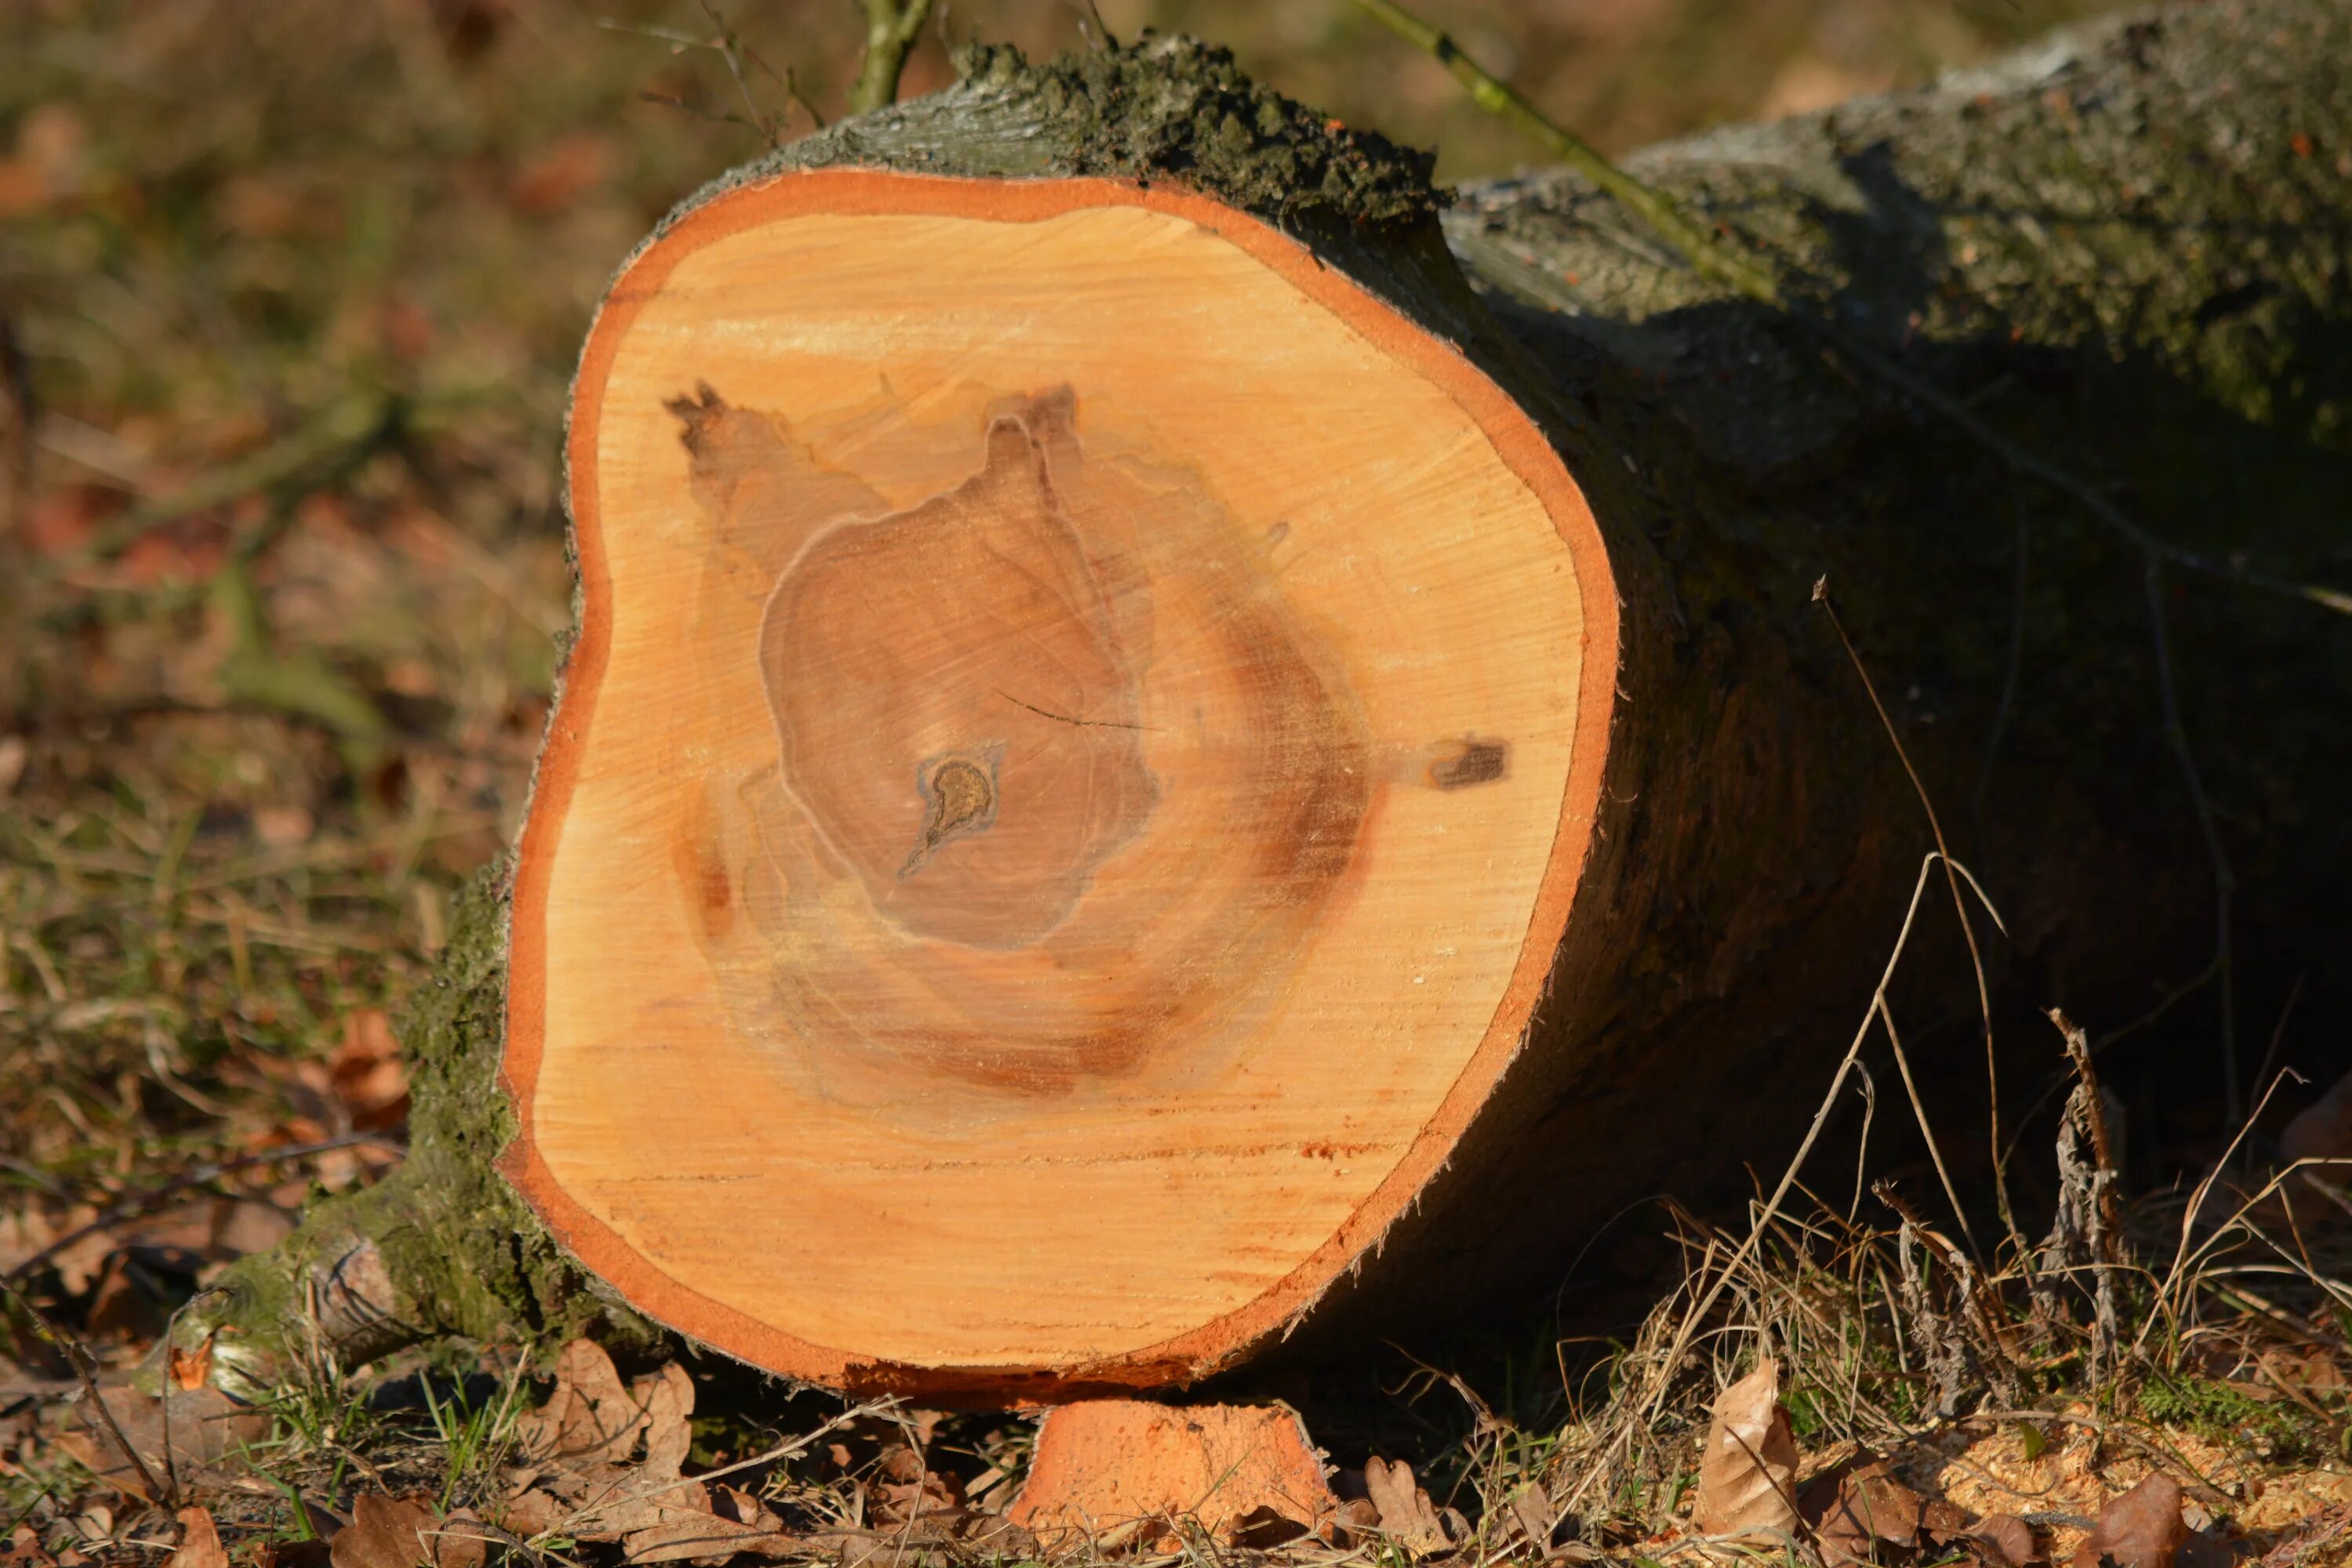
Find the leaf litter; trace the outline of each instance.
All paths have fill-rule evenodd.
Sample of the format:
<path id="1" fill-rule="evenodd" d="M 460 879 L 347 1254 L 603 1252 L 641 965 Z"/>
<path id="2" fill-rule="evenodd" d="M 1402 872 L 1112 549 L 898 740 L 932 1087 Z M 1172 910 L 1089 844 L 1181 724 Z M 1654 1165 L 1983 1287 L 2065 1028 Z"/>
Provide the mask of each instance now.
<path id="1" fill-rule="evenodd" d="M 1793 1485 L 1798 1456 L 1792 1428 L 1780 1401 L 1780 1364 L 1768 1356 L 1748 1374 L 1725 1391 L 1716 1402 L 1701 1462 L 1696 1523 L 1709 1534 L 1730 1536 L 1759 1534 L 1791 1538 L 1799 1521 Z"/>

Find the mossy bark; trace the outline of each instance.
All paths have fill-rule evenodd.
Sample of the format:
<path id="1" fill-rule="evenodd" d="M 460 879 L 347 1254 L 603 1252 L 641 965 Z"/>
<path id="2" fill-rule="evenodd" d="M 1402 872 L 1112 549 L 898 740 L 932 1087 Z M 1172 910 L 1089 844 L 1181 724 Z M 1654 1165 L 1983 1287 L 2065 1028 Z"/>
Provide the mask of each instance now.
<path id="1" fill-rule="evenodd" d="M 2347 921 L 2329 879 L 2352 848 L 2345 814 L 2323 808 L 2352 770 L 2352 621 L 2304 603 L 2171 572 L 2151 576 L 2137 547 L 1837 355 L 1786 314 L 1711 286 L 1579 179 L 1551 173 L 1473 185 L 1447 210 L 1424 158 L 1340 127 L 1246 80 L 1219 51 L 1167 39 L 1033 68 L 1010 50 L 970 51 L 959 87 L 847 122 L 730 174 L 686 204 L 787 169 L 856 163 L 972 177 L 1108 176 L 1188 184 L 1283 226 L 1482 364 L 1551 432 L 1601 521 L 1623 597 L 1624 672 L 1599 845 L 1538 1027 L 1460 1156 L 1359 1280 L 1314 1314 L 1337 1334 L 1457 1305 L 1468 1291 L 1554 1286 L 1575 1248 L 1629 1201 L 1665 1187 L 1703 1194 L 1738 1159 L 1774 1160 L 1793 1140 L 1866 1002 L 1930 838 L 1915 795 L 1810 589 L 1825 574 L 1949 829 L 2008 920 L 1993 962 L 2009 997 L 2119 1023 L 2205 965 L 2214 945 L 2215 879 L 2179 749 L 2185 739 L 2236 888 L 2237 1012 L 2251 1031 L 2263 988 L 2329 973 Z M 1926 91 L 1653 149 L 1630 165 L 1776 268 L 1811 311 L 2122 502 L 2154 534 L 2279 575 L 2352 576 L 2352 14 L 2316 0 L 2182 7 L 2078 30 Z M 430 1331 L 644 1328 L 577 1272 L 489 1168 L 511 1120 L 496 1089 L 502 941 L 494 889 L 478 898 L 404 1036 L 418 1071 L 411 1162 L 381 1189 L 323 1204 L 284 1254 L 241 1266 L 226 1318 L 262 1343 L 371 1242 L 384 1301 L 361 1344 Z M 1968 986 L 1931 994 L 1927 1053 L 1957 1064 L 1954 1122 L 1982 1126 L 1982 1056 Z M 1919 936 L 1930 986 L 1960 949 L 1930 923 Z M 2177 727 L 2158 680 L 2150 605 L 2163 612 Z M 909 286 L 952 288 L 952 273 L 908 258 Z"/>
<path id="2" fill-rule="evenodd" d="M 1555 976 L 1570 998 L 1488 1111 L 1486 1164 L 1458 1163 L 1388 1245 L 1398 1264 L 1324 1312 L 1334 1332 L 1438 1310 L 1468 1282 L 1550 1300 L 1598 1228 L 1652 1193 L 1728 1199 L 1778 1175 L 1866 1007 L 1930 837 L 1927 823 L 1811 586 L 1824 575 L 1958 854 L 1986 884 L 2009 929 L 1987 938 L 2002 1044 L 2007 1139 L 2063 1063 L 2040 1009 L 2056 1004 L 2105 1034 L 2207 978 L 2113 1065 L 2132 1091 L 2138 1149 L 2223 1141 L 2229 1033 L 2242 1100 L 2287 995 L 2342 1007 L 2352 821 L 2333 805 L 2352 772 L 2352 617 L 2148 561 L 2138 546 L 1769 308 L 1707 282 L 1580 178 L 1549 172 L 1470 186 L 1444 216 L 1449 241 L 1508 337 L 1539 365 L 1567 410 L 1562 447 L 1640 581 L 1665 591 L 1628 613 L 1626 700 L 1607 795 L 1629 806 L 1608 824 L 1609 951 Z M 2352 585 L 2352 12 L 2312 0 L 2273 0 L 2115 16 L 1913 93 L 1701 136 L 1636 154 L 1630 169 L 1781 275 L 1798 308 L 1968 407 L 2007 441 L 2081 478 L 2158 538 L 2277 576 Z M 1941 896 L 1928 907 L 1895 999 L 1948 1162 L 1969 1189 L 1990 1185 L 1986 1058 L 1963 946 Z M 2194 796 L 2202 792 L 2230 889 L 2231 963 L 2215 973 L 2221 889 Z M 2280 1058 L 2327 1078 L 2352 1061 L 2305 1036 Z M 2151 605 L 2160 608 L 2173 712 L 2168 715 Z"/>
<path id="3" fill-rule="evenodd" d="M 412 1077 L 409 1145 L 404 1164 L 374 1186 L 316 1200 L 295 1235 L 276 1250 L 235 1264 L 180 1321 L 182 1345 L 210 1343 L 215 1381 L 239 1394 L 267 1386 L 283 1373 L 287 1358 L 323 1347 L 353 1363 L 425 1338 L 454 1334 L 487 1340 L 508 1334 L 557 1340 L 585 1331 L 614 1342 L 650 1342 L 658 1332 L 572 1262 L 495 1170 L 492 1161 L 514 1133 L 513 1110 L 497 1084 L 505 995 L 507 870 L 503 860 L 478 875 L 459 901 L 434 974 L 408 1001 L 397 1030 Z"/>

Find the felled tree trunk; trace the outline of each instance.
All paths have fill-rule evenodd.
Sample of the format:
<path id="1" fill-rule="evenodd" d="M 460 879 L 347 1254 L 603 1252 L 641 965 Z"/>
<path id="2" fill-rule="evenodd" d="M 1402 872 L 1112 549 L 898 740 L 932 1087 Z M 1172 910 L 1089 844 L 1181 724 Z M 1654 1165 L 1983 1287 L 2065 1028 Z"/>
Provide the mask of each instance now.
<path id="1" fill-rule="evenodd" d="M 1627 1202 L 1783 1155 L 1867 1001 L 1932 839 L 1915 792 L 1810 589 L 1825 574 L 1949 833 L 2007 919 L 1992 959 L 2012 994 L 2120 1021 L 2206 964 L 2217 908 L 2199 799 L 2234 886 L 2241 990 L 2341 940 L 2342 772 L 2352 628 L 2310 599 L 2193 574 L 2189 551 L 2273 578 L 2352 574 L 2341 511 L 2352 486 L 2352 18 L 2329 4 L 2187 7 L 2073 34 L 1926 92 L 1654 149 L 1631 165 L 1781 275 L 1802 320 L 1712 286 L 1578 179 L 1543 174 L 1472 186 L 1442 213 L 1423 159 L 1314 116 L 1181 40 L 1034 67 L 980 49 L 960 86 L 801 142 L 696 195 L 622 271 L 583 357 L 569 446 L 583 613 L 517 861 L 478 897 L 409 1026 L 418 1077 L 410 1163 L 380 1189 L 322 1205 L 284 1252 L 241 1265 L 200 1331 L 265 1355 L 309 1306 L 357 1354 L 428 1331 L 668 1327 L 771 1371 L 856 1389 L 1012 1399 L 1186 1384 L 1285 1340 L 1496 1305 L 1544 1284 Z M 1995 450 L 2005 440 L 2117 499 L 2158 554 Z M 1980 423 L 1973 436 L 1867 368 L 1882 356 Z"/>

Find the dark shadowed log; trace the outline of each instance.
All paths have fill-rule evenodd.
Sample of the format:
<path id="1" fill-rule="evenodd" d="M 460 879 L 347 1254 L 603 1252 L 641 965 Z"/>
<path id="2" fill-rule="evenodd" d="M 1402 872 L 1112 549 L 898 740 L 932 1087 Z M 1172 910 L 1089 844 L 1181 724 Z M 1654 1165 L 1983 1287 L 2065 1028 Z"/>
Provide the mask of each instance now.
<path id="1" fill-rule="evenodd" d="M 1549 174 L 1473 186 L 1441 219 L 1422 163 L 1252 87 L 1219 54 L 1169 41 L 1040 68 L 981 50 L 959 87 L 802 142 L 696 196 L 625 270 L 588 345 L 569 448 L 584 611 L 520 858 L 422 1005 L 415 1157 L 385 1192 L 323 1207 L 284 1255 L 243 1265 L 216 1315 L 262 1351 L 320 1269 L 369 1281 L 373 1345 L 419 1331 L 663 1322 L 763 1367 L 852 1387 L 997 1397 L 1188 1383 L 1277 1343 L 1527 1301 L 1627 1202 L 1785 1155 L 1867 1000 L 1931 841 L 1916 797 L 1810 588 L 1825 572 L 1951 833 L 2007 921 L 1990 953 L 2004 996 L 2118 1023 L 2210 967 L 2219 863 L 2233 883 L 2237 960 L 2184 1005 L 2254 1028 L 2251 998 L 2340 944 L 2352 621 L 2226 573 L 2351 580 L 2352 19 L 2337 5 L 2274 0 L 2103 24 L 1924 92 L 1652 150 L 1632 165 L 1782 272 L 1800 308 L 2121 504 L 2169 553 L 2149 552 L 1776 310 L 1712 288 L 1580 181 Z M 1940 1058 L 1982 1064 L 1970 987 L 1938 991 Z M 1948 912 L 1921 931 L 1931 968 L 1959 951 Z"/>

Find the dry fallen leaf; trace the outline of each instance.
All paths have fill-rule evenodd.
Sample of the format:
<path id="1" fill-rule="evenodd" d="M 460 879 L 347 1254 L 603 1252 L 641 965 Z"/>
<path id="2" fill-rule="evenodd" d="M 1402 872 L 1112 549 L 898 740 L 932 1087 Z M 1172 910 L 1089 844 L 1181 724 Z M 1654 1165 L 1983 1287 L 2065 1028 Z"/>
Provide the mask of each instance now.
<path id="1" fill-rule="evenodd" d="M 1792 1492 L 1797 1457 L 1793 1433 L 1779 1403 L 1780 1370 L 1776 1358 L 1766 1357 L 1751 1373 L 1725 1391 L 1716 1403 L 1701 1463 L 1696 1522 L 1707 1534 L 1792 1533 L 1800 1521 Z"/>
<path id="2" fill-rule="evenodd" d="M 1269 1504 L 1262 1504 L 1231 1521 L 1224 1531 L 1227 1542 L 1235 1547 L 1249 1551 L 1270 1551 L 1302 1541 L 1312 1534 L 1310 1527 L 1285 1514 Z"/>
<path id="3" fill-rule="evenodd" d="M 0 1568 L 51 1568 L 54 1561 L 42 1546 L 38 1534 L 30 1525 L 19 1524 L 13 1531 L 8 1541 L 0 1543 Z"/>
<path id="4" fill-rule="evenodd" d="M 483 1568 L 490 1545 L 499 1543 L 501 1537 L 485 1523 L 473 1509 L 463 1507 L 452 1510 L 441 1520 L 439 1539 L 436 1543 L 436 1568 Z"/>
<path id="5" fill-rule="evenodd" d="M 357 1009 L 345 1016 L 342 1041 L 330 1065 L 331 1088 L 357 1131 L 374 1131 L 397 1127 L 406 1121 L 409 1100 L 408 1074 L 386 1013 L 380 1008 Z"/>
<path id="6" fill-rule="evenodd" d="M 334 1532 L 327 1559 L 332 1568 L 482 1568 L 492 1537 L 471 1509 L 458 1509 L 439 1519 L 424 1493 L 394 1497 L 368 1492 L 354 1499 L 352 1523 Z"/>
<path id="7" fill-rule="evenodd" d="M 1367 1497 L 1343 1500 L 1333 1520 L 1333 1543 L 1343 1550 L 1350 1550 L 1365 1543 L 1380 1531 L 1379 1507 Z"/>
<path id="8" fill-rule="evenodd" d="M 166 1401 L 121 1385 L 104 1390 L 105 1405 L 113 1417 L 112 1427 L 88 1405 L 87 1394 L 77 1402 L 74 1410 L 81 1429 L 60 1435 L 58 1445 L 117 1490 L 145 1497 L 146 1479 L 115 1439 L 116 1426 L 153 1478 L 176 1470 L 183 1484 L 205 1479 L 208 1470 L 246 1446 L 267 1439 L 272 1424 L 268 1414 L 242 1405 L 215 1387 L 168 1390 L 169 1463 L 165 1459 Z"/>
<path id="9" fill-rule="evenodd" d="M 1825 1568 L 1843 1568 L 1874 1560 L 1880 1543 L 1909 1550 L 1920 1544 L 1927 1507 L 1917 1493 L 1896 1479 L 1880 1458 L 1865 1454 L 1811 1482 L 1799 1500 L 1799 1514 L 1812 1531 Z"/>
<path id="10" fill-rule="evenodd" d="M 729 1495 L 727 1515 L 715 1511 L 709 1488 L 681 1474 L 691 1443 L 692 1382 L 675 1363 L 633 1384 L 624 1384 L 605 1352 L 585 1339 L 572 1342 L 558 1355 L 556 1387 L 544 1405 L 518 1422 L 518 1449 L 523 1464 L 509 1473 L 509 1498 L 501 1516 L 507 1527 L 530 1535 L 555 1529 L 586 1541 L 621 1542 L 625 1560 L 635 1564 L 726 1557 L 741 1552 L 780 1555 L 806 1547 L 762 1509 L 745 1520 Z"/>
<path id="11" fill-rule="evenodd" d="M 177 1517 L 183 1528 L 181 1542 L 166 1563 L 165 1568 L 230 1568 L 228 1558 L 211 1514 L 204 1508 L 192 1506 L 179 1510 Z"/>
<path id="12" fill-rule="evenodd" d="M 2074 1554 L 2074 1568 L 2172 1568 L 2188 1532 L 2182 1515 L 2182 1491 L 2178 1482 L 2161 1474 L 2154 1474 L 2105 1506 L 2095 1526 Z"/>
<path id="13" fill-rule="evenodd" d="M 1380 1529 L 1411 1556 L 1419 1557 L 1443 1552 L 1451 1545 L 1443 1523 L 1426 1491 L 1418 1487 L 1412 1468 L 1404 1461 L 1386 1462 L 1374 1456 L 1365 1463 L 1365 1487 L 1380 1515 Z"/>
<path id="14" fill-rule="evenodd" d="M 334 1535 L 329 1558 L 333 1568 L 436 1568 L 437 1522 L 430 1506 L 420 1494 L 394 1499 L 379 1493 L 362 1493 L 353 1500 L 352 1522 Z"/>
<path id="15" fill-rule="evenodd" d="M 1560 1545 L 1561 1518 L 1547 1489 L 1538 1481 L 1531 1479 L 1509 1499 L 1507 1534 L 1513 1530 L 1539 1555 L 1549 1556 Z"/>
<path id="16" fill-rule="evenodd" d="M 2025 1520 L 2014 1514 L 1990 1514 L 1979 1520 L 1969 1533 L 1975 1541 L 1999 1557 L 1996 1567 L 2004 1563 L 2008 1568 L 2025 1568 L 2027 1564 L 2045 1560 L 2032 1525 Z"/>

